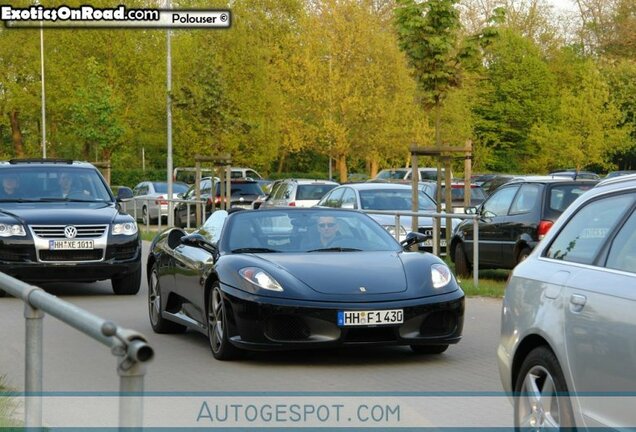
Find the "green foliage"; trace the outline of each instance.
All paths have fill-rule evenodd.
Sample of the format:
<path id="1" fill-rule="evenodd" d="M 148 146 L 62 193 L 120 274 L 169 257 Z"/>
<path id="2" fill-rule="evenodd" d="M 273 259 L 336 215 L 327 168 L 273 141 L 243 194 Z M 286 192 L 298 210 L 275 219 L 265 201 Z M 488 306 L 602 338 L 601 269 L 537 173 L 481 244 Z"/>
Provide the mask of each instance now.
<path id="1" fill-rule="evenodd" d="M 535 157 L 538 150 L 528 138 L 535 123 L 552 123 L 558 103 L 554 77 L 536 45 L 530 40 L 511 30 L 503 29 L 496 41 L 486 49 L 486 63 L 484 75 L 478 86 L 478 100 L 474 107 L 474 112 L 476 117 L 475 134 L 478 140 L 493 151 L 493 155 L 487 167 L 496 172 L 521 172 L 528 158 Z"/>
<path id="2" fill-rule="evenodd" d="M 141 169 L 111 169 L 111 185 L 115 186 L 126 186 L 132 188 L 142 181 L 167 181 L 167 174 L 166 170 L 156 169 L 147 169 L 144 171 Z"/>

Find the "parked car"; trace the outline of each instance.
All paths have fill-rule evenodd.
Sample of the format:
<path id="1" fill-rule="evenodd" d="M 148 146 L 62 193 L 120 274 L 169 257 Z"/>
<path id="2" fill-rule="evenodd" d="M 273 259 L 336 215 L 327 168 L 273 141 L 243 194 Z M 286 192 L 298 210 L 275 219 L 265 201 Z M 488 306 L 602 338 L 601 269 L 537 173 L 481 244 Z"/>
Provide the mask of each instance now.
<path id="1" fill-rule="evenodd" d="M 231 167 L 231 175 L 230 173 L 232 179 L 238 179 L 243 178 L 247 179 L 258 180 L 262 179 L 262 176 L 256 171 L 250 168 L 240 167 Z"/>
<path id="2" fill-rule="evenodd" d="M 537 244 L 547 233 L 558 218 L 574 200 L 593 187 L 597 182 L 587 180 L 575 181 L 562 178 L 538 177 L 513 181 L 500 187 L 474 211 L 479 215 L 479 267 L 511 269 L 526 258 Z M 458 275 L 467 276 L 472 272 L 472 261 L 474 241 L 473 220 L 464 220 L 455 228 L 450 248 L 450 254 Z"/>
<path id="3" fill-rule="evenodd" d="M 455 213 L 464 213 L 464 195 L 465 197 L 464 183 L 458 182 L 451 183 L 451 197 L 452 211 Z M 483 189 L 475 184 L 471 184 L 471 191 L 469 207 L 476 207 L 482 203 L 486 198 L 486 194 Z M 437 186 L 436 182 L 428 181 L 430 182 L 419 182 L 419 190 L 425 193 L 434 200 L 436 200 Z M 441 189 L 442 201 L 442 209 L 445 209 L 445 185 L 442 185 Z"/>
<path id="4" fill-rule="evenodd" d="M 284 207 L 280 208 L 213 213 L 200 229 L 189 235 L 177 227 L 159 234 L 152 242 L 147 264 L 149 317 L 153 330 L 158 333 L 182 333 L 188 328 L 207 335 L 213 356 L 221 361 L 239 357 L 248 350 L 298 349 L 369 345 L 407 345 L 417 353 L 438 354 L 460 340 L 463 326 L 464 295 L 446 264 L 436 256 L 405 251 L 405 247 L 422 240 L 422 234 L 413 233 L 401 245 L 367 215 L 354 211 L 329 209 Z M 333 239 L 329 246 L 316 246 L 328 231 Z"/>
<path id="5" fill-rule="evenodd" d="M 153 223 L 157 221 L 159 217 L 167 217 L 169 208 L 167 199 L 168 197 L 168 182 L 161 182 L 145 181 L 136 185 L 133 189 L 134 199 L 134 203 L 137 219 L 141 219 L 144 224 Z M 188 189 L 188 184 L 180 182 L 174 182 L 172 198 L 177 199 L 179 194 L 185 193 Z"/>
<path id="6" fill-rule="evenodd" d="M 627 175 L 636 174 L 636 170 L 622 170 L 618 171 L 612 171 L 607 174 L 605 178 L 610 178 Z"/>
<path id="7" fill-rule="evenodd" d="M 136 223 L 131 216 L 124 213 L 119 209 L 119 201 L 133 197 L 129 190 L 121 189 L 116 199 L 99 171 L 90 163 L 67 160 L 44 159 L 0 161 L 0 271 L 24 281 L 41 283 L 57 281 L 88 282 L 110 279 L 115 294 L 136 294 L 140 288 L 141 276 L 141 243 Z M 69 193 L 64 191 L 69 184 Z"/>
<path id="8" fill-rule="evenodd" d="M 309 207 L 316 205 L 323 196 L 338 185 L 336 182 L 324 180 L 294 179 L 287 179 L 278 183 L 275 190 L 273 189 L 269 196 L 265 199 L 260 208 L 282 207 L 286 206 Z"/>
<path id="9" fill-rule="evenodd" d="M 256 180 L 240 179 L 231 179 L 230 190 L 230 207 L 245 208 L 251 208 L 254 201 L 260 198 L 264 197 L 264 193 Z M 221 191 L 220 182 L 214 181 L 210 177 L 202 180 L 200 188 L 200 199 L 206 201 L 205 206 L 205 214 L 208 215 L 212 212 L 213 203 L 215 209 L 220 208 L 221 201 L 225 201 L 225 197 L 221 197 Z M 187 203 L 179 203 L 175 208 L 175 225 L 181 227 L 186 227 L 188 219 L 186 215 L 188 210 Z M 190 204 L 190 226 L 195 226 L 196 222 L 196 204 Z M 196 196 L 196 192 L 193 185 L 182 197 L 182 199 L 189 200 L 195 200 Z M 213 197 L 211 193 L 213 189 L 215 192 Z"/>
<path id="10" fill-rule="evenodd" d="M 412 179 L 412 168 L 391 168 L 382 170 L 372 179 L 368 181 L 372 182 L 407 182 Z M 437 180 L 437 168 L 426 167 L 418 168 L 420 181 L 425 180 Z M 445 170 L 442 168 L 442 179 L 445 175 Z"/>
<path id="11" fill-rule="evenodd" d="M 497 189 L 501 186 L 511 181 L 516 178 L 521 177 L 516 175 L 501 174 L 490 178 L 484 181 L 480 185 L 488 197 L 490 195 Z"/>
<path id="12" fill-rule="evenodd" d="M 334 189 L 319 201 L 317 206 L 322 207 L 368 210 L 374 210 L 412 212 L 412 190 L 410 186 L 406 185 L 387 183 L 361 183 L 343 185 Z M 399 232 L 396 233 L 395 216 L 391 215 L 369 213 L 369 215 L 400 241 L 404 239 L 412 227 L 412 218 L 408 216 L 401 216 Z M 426 235 L 428 239 L 419 245 L 420 249 L 428 252 L 432 251 L 433 218 L 429 217 L 418 217 L 418 231 Z M 420 212 L 436 212 L 436 203 L 427 195 L 420 192 L 418 196 L 418 208 Z M 440 235 L 441 253 L 444 254 L 446 249 L 445 229 L 447 221 L 442 217 Z M 457 219 L 453 219 L 453 224 L 459 223 Z"/>
<path id="13" fill-rule="evenodd" d="M 559 171 L 554 171 L 550 172 L 550 176 L 567 177 L 574 180 L 588 179 L 593 180 L 599 180 L 600 176 L 596 173 L 587 171 L 567 170 L 561 170 Z"/>
<path id="14" fill-rule="evenodd" d="M 636 424 L 633 401 L 636 379 L 636 262 L 636 175 L 605 180 L 583 195 L 568 208 L 533 252 L 514 269 L 507 284 L 502 311 L 501 337 L 497 352 L 500 375 L 504 390 L 513 395 L 515 426 L 530 430 L 632 430 Z"/>

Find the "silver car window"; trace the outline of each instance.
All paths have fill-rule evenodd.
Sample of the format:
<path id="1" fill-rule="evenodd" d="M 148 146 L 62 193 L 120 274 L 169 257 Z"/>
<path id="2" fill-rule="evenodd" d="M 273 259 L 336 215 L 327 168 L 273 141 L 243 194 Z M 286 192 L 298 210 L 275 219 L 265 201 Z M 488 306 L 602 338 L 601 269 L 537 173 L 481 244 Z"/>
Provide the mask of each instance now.
<path id="1" fill-rule="evenodd" d="M 629 272 L 636 273 L 636 212 L 633 212 L 627 221 L 616 235 L 609 251 L 606 267 Z"/>
<path id="2" fill-rule="evenodd" d="M 554 259 L 585 264 L 592 264 L 601 248 L 605 244 L 606 240 L 627 210 L 632 206 L 635 198 L 631 195 L 620 195 L 593 201 L 578 211 L 568 222 L 554 240 L 544 256 Z"/>

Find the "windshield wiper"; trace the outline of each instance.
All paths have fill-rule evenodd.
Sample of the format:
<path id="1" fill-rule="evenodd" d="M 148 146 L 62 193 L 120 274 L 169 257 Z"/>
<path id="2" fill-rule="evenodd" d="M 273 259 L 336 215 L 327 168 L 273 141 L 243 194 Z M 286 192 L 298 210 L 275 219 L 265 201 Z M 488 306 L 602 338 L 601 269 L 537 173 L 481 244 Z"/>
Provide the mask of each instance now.
<path id="1" fill-rule="evenodd" d="M 352 252 L 363 251 L 360 249 L 355 248 L 337 247 L 333 247 L 329 248 L 325 248 L 315 249 L 307 251 L 308 252 Z"/>
<path id="2" fill-rule="evenodd" d="M 266 248 L 262 248 L 256 247 L 246 248 L 248 247 L 244 248 L 241 248 L 235 249 L 230 252 L 235 253 L 279 253 L 282 251 Z"/>
<path id="3" fill-rule="evenodd" d="M 12 202 L 23 203 L 27 202 L 28 203 L 34 202 L 38 202 L 41 200 L 37 199 L 19 198 L 3 198 L 5 199 L 0 199 L 0 202 Z"/>
<path id="4" fill-rule="evenodd" d="M 58 198 L 42 198 L 36 201 L 49 202 L 106 202 L 102 200 L 95 200 L 93 199 L 89 200 L 85 199 L 65 198 L 62 197 Z"/>

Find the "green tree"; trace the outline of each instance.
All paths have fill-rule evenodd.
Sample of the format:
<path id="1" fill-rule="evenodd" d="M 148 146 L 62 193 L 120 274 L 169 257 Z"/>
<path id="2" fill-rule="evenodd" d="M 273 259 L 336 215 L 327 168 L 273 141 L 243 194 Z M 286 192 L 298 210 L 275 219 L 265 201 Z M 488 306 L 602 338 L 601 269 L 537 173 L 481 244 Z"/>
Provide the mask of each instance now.
<path id="1" fill-rule="evenodd" d="M 552 124 L 558 104 L 558 99 L 555 84 L 555 79 L 541 55 L 539 48 L 530 40 L 509 29 L 502 29 L 497 39 L 486 51 L 484 75 L 478 86 L 479 98 L 474 108 L 475 118 L 475 134 L 480 143 L 493 151 L 492 161 L 488 165 L 489 169 L 502 172 L 513 172 L 522 170 L 526 161 L 536 155 L 539 150 L 529 136 L 534 125 L 540 122 Z"/>

